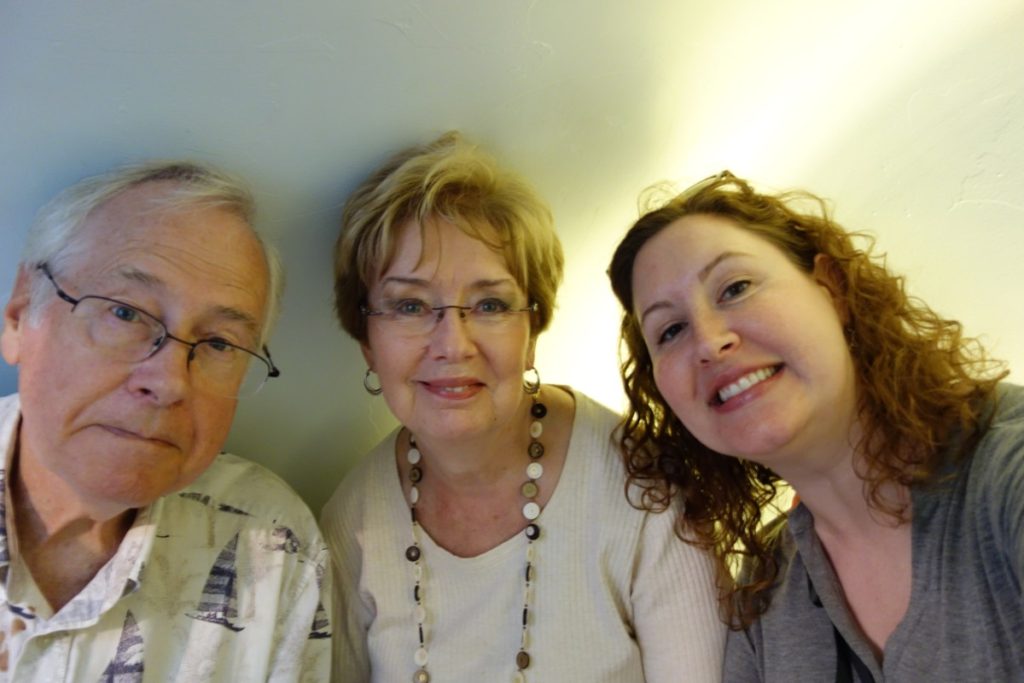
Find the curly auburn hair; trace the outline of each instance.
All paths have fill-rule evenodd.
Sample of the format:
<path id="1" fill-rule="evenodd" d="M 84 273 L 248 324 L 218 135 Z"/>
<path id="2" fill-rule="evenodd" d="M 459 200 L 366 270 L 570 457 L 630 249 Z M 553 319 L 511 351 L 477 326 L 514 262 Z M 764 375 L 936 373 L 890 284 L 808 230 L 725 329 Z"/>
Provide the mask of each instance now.
<path id="1" fill-rule="evenodd" d="M 776 496 L 779 476 L 763 465 L 717 453 L 701 444 L 674 414 L 655 384 L 653 365 L 633 309 L 633 267 L 637 255 L 650 238 L 684 216 L 700 214 L 720 216 L 776 245 L 801 271 L 811 274 L 818 253 L 830 257 L 843 288 L 840 296 L 850 319 L 846 331 L 857 379 L 858 408 L 863 434 L 857 446 L 866 498 L 871 506 L 898 519 L 905 519 L 905 509 L 885 504 L 879 492 L 888 481 L 908 486 L 933 480 L 942 464 L 943 448 L 951 445 L 956 434 L 964 437 L 954 457 L 965 460 L 987 425 L 985 405 L 995 398 L 996 383 L 1008 373 L 990 359 L 976 339 L 964 337 L 960 322 L 942 318 L 921 301 L 906 294 L 903 278 L 889 272 L 883 256 L 872 256 L 873 238 L 863 233 L 849 233 L 832 220 L 824 200 L 806 192 L 759 194 L 745 181 L 725 171 L 694 186 L 641 216 L 618 245 L 608 271 L 613 289 L 624 309 L 620 336 L 626 352 L 620 370 L 630 405 L 623 422 L 621 441 L 631 482 L 642 486 L 644 507 L 664 509 L 675 495 L 685 500 L 685 511 L 679 521 L 680 536 L 712 553 L 715 559 L 723 619 L 735 629 L 747 626 L 766 610 L 779 567 L 772 553 L 780 525 L 763 526 L 763 512 Z M 730 570 L 743 560 L 746 580 L 738 584 Z"/>

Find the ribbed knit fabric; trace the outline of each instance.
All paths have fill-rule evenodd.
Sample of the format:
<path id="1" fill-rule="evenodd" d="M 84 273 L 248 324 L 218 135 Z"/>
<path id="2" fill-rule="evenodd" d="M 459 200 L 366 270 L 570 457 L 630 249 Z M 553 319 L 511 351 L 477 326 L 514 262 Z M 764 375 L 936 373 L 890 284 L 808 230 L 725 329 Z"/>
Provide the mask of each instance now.
<path id="1" fill-rule="evenodd" d="M 1024 682 L 1024 388 L 1004 383 L 1000 386 L 998 412 L 969 459 L 955 466 L 951 459 L 931 484 L 912 489 L 912 588 L 907 612 L 885 643 L 884 660 L 879 662 L 847 606 L 842 588 L 815 530 L 813 515 L 803 504 L 789 513 L 778 551 L 780 574 L 767 612 L 745 632 L 730 633 L 725 671 L 729 682 L 808 683 L 837 680 L 836 629 L 876 683 Z M 810 584 L 818 599 L 811 599 Z"/>
<path id="2" fill-rule="evenodd" d="M 530 651 L 532 662 L 526 673 L 529 683 L 671 683 L 720 680 L 725 627 L 718 620 L 711 564 L 702 553 L 680 540 L 673 532 L 674 512 L 654 514 L 635 509 L 625 498 L 625 471 L 612 435 L 618 416 L 576 391 L 576 415 L 565 465 L 558 486 L 538 521 L 543 531 L 535 546 L 536 592 L 531 602 Z M 403 557 L 411 538 L 409 514 L 395 466 L 395 432 L 388 437 L 348 476 L 325 507 L 321 522 L 334 559 L 336 576 L 334 681 L 391 683 L 412 680 L 416 642 L 411 566 Z M 475 558 L 458 558 L 440 548 L 423 534 L 429 670 L 437 683 L 476 683 L 512 680 L 520 637 L 526 540 L 521 534 Z"/>

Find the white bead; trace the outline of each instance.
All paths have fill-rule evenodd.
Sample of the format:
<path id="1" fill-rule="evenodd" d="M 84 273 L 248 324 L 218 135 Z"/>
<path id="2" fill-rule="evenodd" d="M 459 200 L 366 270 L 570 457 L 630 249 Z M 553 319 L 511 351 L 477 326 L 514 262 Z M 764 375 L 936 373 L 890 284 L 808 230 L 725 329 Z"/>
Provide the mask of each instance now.
<path id="1" fill-rule="evenodd" d="M 410 502 L 414 505 L 418 503 L 420 494 L 417 486 L 412 486 L 410 489 L 409 496 Z"/>
<path id="2" fill-rule="evenodd" d="M 418 561 L 414 566 L 413 571 L 415 580 L 422 580 L 422 566 Z"/>
<path id="3" fill-rule="evenodd" d="M 428 653 L 425 647 L 419 647 L 416 651 L 414 656 L 414 660 L 417 665 L 421 667 L 426 665 L 428 660 Z"/>
<path id="4" fill-rule="evenodd" d="M 530 521 L 537 519 L 541 511 L 540 506 L 535 502 L 531 501 L 524 505 L 522 511 L 524 517 Z"/>
<path id="5" fill-rule="evenodd" d="M 539 421 L 533 421 L 530 426 L 529 432 L 531 436 L 536 439 L 542 435 L 543 431 L 543 424 Z"/>
<path id="6" fill-rule="evenodd" d="M 525 677 L 521 671 L 516 671 L 512 678 L 512 683 L 526 683 Z"/>
<path id="7" fill-rule="evenodd" d="M 530 479 L 535 480 L 539 479 L 543 474 L 543 466 L 538 462 L 535 461 L 528 464 L 526 471 L 527 475 Z"/>
<path id="8" fill-rule="evenodd" d="M 529 641 L 528 630 L 524 629 L 522 632 L 521 641 L 521 645 L 520 649 L 525 650 L 529 648 Z"/>
<path id="9" fill-rule="evenodd" d="M 421 605 L 417 605 L 414 610 L 414 615 L 417 623 L 421 624 L 426 621 L 426 612 L 425 608 Z"/>
<path id="10" fill-rule="evenodd" d="M 407 460 L 409 464 L 414 465 L 418 464 L 421 459 L 421 454 L 419 450 L 415 447 L 411 447 L 407 453 Z"/>
<path id="11" fill-rule="evenodd" d="M 528 561 L 532 561 L 534 556 L 534 548 L 532 544 L 529 544 L 527 549 L 526 558 Z"/>

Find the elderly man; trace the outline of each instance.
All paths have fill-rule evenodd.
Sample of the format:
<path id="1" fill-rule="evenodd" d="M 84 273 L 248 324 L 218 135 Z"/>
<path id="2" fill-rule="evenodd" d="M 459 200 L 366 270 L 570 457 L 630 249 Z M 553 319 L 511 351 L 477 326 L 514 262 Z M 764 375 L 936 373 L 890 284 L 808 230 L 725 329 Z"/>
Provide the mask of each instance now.
<path id="1" fill-rule="evenodd" d="M 31 230 L 3 320 L 2 351 L 6 361 L 19 367 L 19 394 L 0 399 L 0 503 L 0 681 L 326 681 L 330 659 L 326 551 L 306 505 L 282 482 L 260 466 L 221 452 L 238 400 L 278 374 L 263 341 L 277 302 L 280 278 L 276 263 L 251 226 L 252 199 L 243 186 L 218 171 L 194 163 L 162 163 L 133 167 L 78 183 L 45 207 Z"/>

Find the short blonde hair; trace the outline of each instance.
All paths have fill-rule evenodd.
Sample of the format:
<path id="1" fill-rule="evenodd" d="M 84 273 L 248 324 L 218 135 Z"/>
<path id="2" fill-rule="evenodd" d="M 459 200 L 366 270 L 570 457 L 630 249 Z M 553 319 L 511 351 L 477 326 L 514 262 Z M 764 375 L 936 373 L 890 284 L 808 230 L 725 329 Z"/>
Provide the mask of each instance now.
<path id="1" fill-rule="evenodd" d="M 550 210 L 529 185 L 517 175 L 499 167 L 494 159 L 463 139 L 459 133 L 451 130 L 428 144 L 405 149 L 389 159 L 351 194 L 344 207 L 334 255 L 335 310 L 341 325 L 350 336 L 363 343 L 367 340 L 366 321 L 359 308 L 367 303 L 369 283 L 388 269 L 395 254 L 397 233 L 411 219 L 422 226 L 431 218 L 440 217 L 501 253 L 513 278 L 538 308 L 530 320 L 533 336 L 547 328 L 552 317 L 557 290 L 562 278 L 564 260 L 560 241 L 555 233 Z"/>

